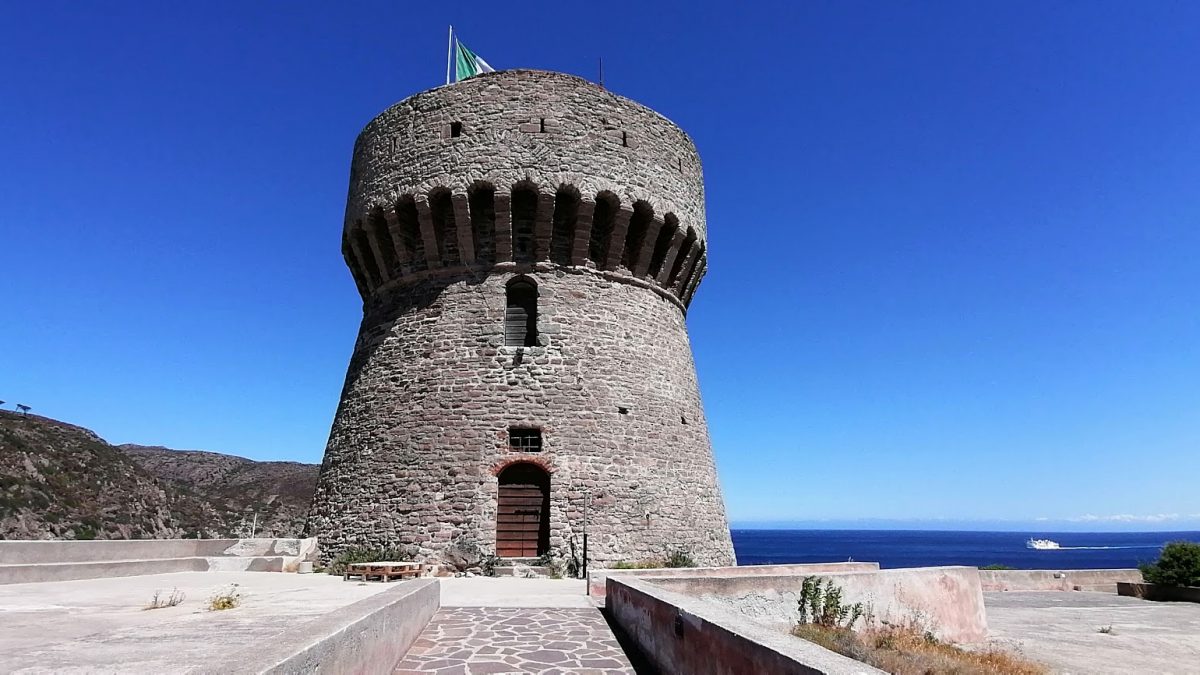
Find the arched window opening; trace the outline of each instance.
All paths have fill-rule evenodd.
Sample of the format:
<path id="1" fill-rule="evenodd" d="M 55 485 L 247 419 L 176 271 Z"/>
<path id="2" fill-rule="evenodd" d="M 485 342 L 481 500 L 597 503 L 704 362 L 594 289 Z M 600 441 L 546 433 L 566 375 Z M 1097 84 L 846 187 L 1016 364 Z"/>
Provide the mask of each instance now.
<path id="1" fill-rule="evenodd" d="M 686 292 L 699 267 L 705 248 L 702 241 L 698 245 L 694 246 L 695 250 L 693 254 L 689 256 L 691 260 L 681 271 L 679 277 L 673 286 L 676 291 L 677 296 L 682 300 Z"/>
<path id="2" fill-rule="evenodd" d="M 353 230 L 353 241 L 359 255 L 368 277 L 369 283 L 373 286 L 378 286 L 383 282 L 380 273 L 371 245 L 366 235 L 363 230 L 361 221 L 357 221 Z"/>
<path id="3" fill-rule="evenodd" d="M 419 271 L 427 269 L 423 239 L 421 235 L 417 211 L 414 199 L 411 195 L 405 195 L 399 199 L 396 205 L 399 232 L 404 250 L 409 252 L 411 266 L 413 270 Z"/>
<path id="4" fill-rule="evenodd" d="M 607 262 L 616 215 L 619 209 L 619 200 L 613 193 L 605 191 L 597 194 L 593 214 L 593 222 L 589 245 L 588 257 L 597 267 L 603 269 Z"/>
<path id="5" fill-rule="evenodd" d="M 399 267 L 394 243 L 385 217 L 382 208 L 376 208 L 371 211 L 370 221 L 375 240 L 382 256 L 386 270 L 390 275 L 394 276 L 398 273 Z"/>
<path id="6" fill-rule="evenodd" d="M 572 186 L 564 184 L 560 186 L 556 194 L 552 222 L 552 235 L 550 257 L 553 262 L 563 265 L 571 265 L 571 256 L 577 223 L 580 200 L 580 192 Z"/>
<path id="7" fill-rule="evenodd" d="M 543 555 L 549 551 L 549 517 L 550 475 L 545 469 L 533 463 L 517 462 L 503 469 L 498 475 L 498 488 L 496 538 L 496 552 L 498 556 L 508 558 L 531 558 Z"/>
<path id="8" fill-rule="evenodd" d="M 538 195 L 536 189 L 529 183 L 519 183 L 512 189 L 511 210 L 513 241 L 513 261 L 518 262 L 532 262 L 536 259 L 535 242 L 535 224 L 538 206 Z"/>
<path id="9" fill-rule="evenodd" d="M 468 189 L 468 204 L 475 245 L 475 257 L 477 262 L 487 265 L 494 264 L 496 260 L 495 243 L 495 190 L 492 185 L 485 183 L 479 183 Z"/>
<path id="10" fill-rule="evenodd" d="M 680 275 L 686 273 L 684 266 L 688 260 L 697 241 L 697 233 L 693 227 L 689 227 L 684 240 L 677 254 L 670 274 L 667 281 L 667 288 L 674 288 L 680 280 Z"/>
<path id="11" fill-rule="evenodd" d="M 537 287 L 529 278 L 519 277 L 509 282 L 506 288 L 505 341 L 506 346 L 528 347 L 537 345 Z"/>
<path id="12" fill-rule="evenodd" d="M 653 251 L 648 272 L 650 278 L 656 278 L 660 273 L 666 257 L 670 249 L 670 245 L 678 231 L 678 223 L 673 215 L 668 213 L 664 223 L 660 228 Z"/>
<path id="13" fill-rule="evenodd" d="M 632 271 L 642 249 L 648 228 L 653 218 L 653 208 L 646 202 L 640 200 L 634 203 L 626 239 L 625 247 L 622 258 L 622 265 Z"/>
<path id="14" fill-rule="evenodd" d="M 457 227 L 454 215 L 451 193 L 443 187 L 432 191 L 429 195 L 430 214 L 436 241 L 439 248 L 438 256 L 443 266 L 450 267 L 459 263 Z"/>

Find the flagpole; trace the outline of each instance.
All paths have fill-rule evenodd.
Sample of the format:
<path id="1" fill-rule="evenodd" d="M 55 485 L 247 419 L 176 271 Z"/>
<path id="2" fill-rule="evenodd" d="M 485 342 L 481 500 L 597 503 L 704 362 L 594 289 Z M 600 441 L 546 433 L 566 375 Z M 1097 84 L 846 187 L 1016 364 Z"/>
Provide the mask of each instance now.
<path id="1" fill-rule="evenodd" d="M 453 36 L 453 28 L 450 24 L 449 30 L 447 56 L 446 77 L 446 85 L 450 84 L 452 54 Z"/>

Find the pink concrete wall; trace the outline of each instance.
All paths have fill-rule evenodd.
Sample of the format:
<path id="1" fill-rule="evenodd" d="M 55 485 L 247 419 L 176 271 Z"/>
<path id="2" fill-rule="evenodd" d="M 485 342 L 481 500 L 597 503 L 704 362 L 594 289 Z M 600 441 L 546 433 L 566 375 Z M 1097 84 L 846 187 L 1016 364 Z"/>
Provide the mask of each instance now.
<path id="1" fill-rule="evenodd" d="M 800 574 L 805 575 L 833 572 L 870 571 L 879 569 L 879 564 L 872 562 L 837 562 L 830 563 L 788 564 L 681 568 L 628 569 L 601 569 L 589 570 L 588 579 L 588 594 L 597 598 L 604 598 L 606 591 L 606 581 L 610 576 L 648 578 L 680 577 L 774 576 Z"/>
<path id="2" fill-rule="evenodd" d="M 979 574 L 982 586 L 984 591 L 1099 591 L 1117 593 L 1117 582 L 1128 582 L 1137 583 L 1142 581 L 1141 572 L 1136 569 L 1108 569 L 1106 570 L 980 570 Z"/>
<path id="3" fill-rule="evenodd" d="M 953 642 L 976 642 L 987 638 L 986 614 L 978 569 L 971 567 L 931 567 L 867 571 L 820 573 L 842 588 L 844 601 L 850 603 L 861 602 L 868 606 L 876 623 L 898 623 L 915 622 L 941 639 Z M 652 578 L 644 580 L 668 590 L 729 606 L 761 623 L 783 630 L 789 629 L 798 618 L 798 602 L 803 581 L 809 573 L 783 576 L 747 576 Z"/>
<path id="4" fill-rule="evenodd" d="M 883 672 L 807 641 L 756 623 L 725 606 L 709 603 L 658 587 L 651 580 L 628 576 L 614 576 L 607 579 L 608 604 L 610 615 L 650 661 L 665 675 L 804 675 L 822 673 L 828 675 L 874 674 Z"/>

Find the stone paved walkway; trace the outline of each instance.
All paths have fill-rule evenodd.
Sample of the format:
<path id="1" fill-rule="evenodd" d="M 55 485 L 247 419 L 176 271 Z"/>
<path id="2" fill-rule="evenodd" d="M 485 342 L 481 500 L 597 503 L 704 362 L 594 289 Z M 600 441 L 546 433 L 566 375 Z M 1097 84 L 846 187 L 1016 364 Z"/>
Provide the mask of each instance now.
<path id="1" fill-rule="evenodd" d="M 493 674 L 580 675 L 632 675 L 635 671 L 599 610 L 594 608 L 528 608 L 444 607 L 437 613 L 397 667 L 396 675 L 470 675 Z"/>

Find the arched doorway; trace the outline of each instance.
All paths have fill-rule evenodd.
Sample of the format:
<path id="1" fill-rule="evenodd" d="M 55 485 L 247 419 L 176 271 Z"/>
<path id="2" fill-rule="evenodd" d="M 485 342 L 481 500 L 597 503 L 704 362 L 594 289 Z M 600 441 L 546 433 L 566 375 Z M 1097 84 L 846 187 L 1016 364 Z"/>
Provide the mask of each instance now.
<path id="1" fill-rule="evenodd" d="M 498 498 L 496 548 L 498 556 L 507 558 L 520 557 L 537 557 L 549 552 L 549 498 L 550 476 L 543 468 L 535 464 L 522 462 L 509 465 L 498 474 Z"/>

